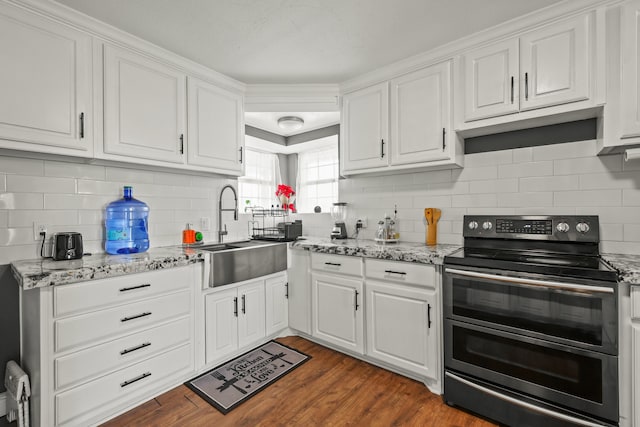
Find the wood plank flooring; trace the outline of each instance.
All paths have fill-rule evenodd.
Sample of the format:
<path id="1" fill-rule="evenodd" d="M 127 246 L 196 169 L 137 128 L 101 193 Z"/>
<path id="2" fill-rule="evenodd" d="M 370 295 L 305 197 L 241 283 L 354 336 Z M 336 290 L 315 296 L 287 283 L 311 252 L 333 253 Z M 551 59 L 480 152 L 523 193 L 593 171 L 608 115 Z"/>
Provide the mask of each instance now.
<path id="1" fill-rule="evenodd" d="M 440 396 L 432 394 L 423 384 L 390 372 L 324 347 L 299 337 L 285 337 L 277 341 L 310 355 L 312 359 L 269 386 L 227 414 L 223 415 L 185 386 L 181 385 L 157 397 L 106 423 L 105 427 L 124 426 L 371 426 L 477 427 L 490 427 L 494 424 L 444 404 Z"/>

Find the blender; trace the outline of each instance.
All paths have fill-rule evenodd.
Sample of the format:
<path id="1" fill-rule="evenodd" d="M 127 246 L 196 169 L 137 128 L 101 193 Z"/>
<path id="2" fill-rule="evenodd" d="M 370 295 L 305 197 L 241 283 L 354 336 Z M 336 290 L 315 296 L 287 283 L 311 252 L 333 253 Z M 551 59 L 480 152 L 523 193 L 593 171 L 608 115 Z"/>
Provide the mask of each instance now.
<path id="1" fill-rule="evenodd" d="M 334 221 L 334 225 L 331 234 L 331 239 L 347 239 L 347 234 L 345 222 L 347 215 L 347 211 L 346 202 L 337 202 L 332 205 L 331 211 L 331 215 Z"/>

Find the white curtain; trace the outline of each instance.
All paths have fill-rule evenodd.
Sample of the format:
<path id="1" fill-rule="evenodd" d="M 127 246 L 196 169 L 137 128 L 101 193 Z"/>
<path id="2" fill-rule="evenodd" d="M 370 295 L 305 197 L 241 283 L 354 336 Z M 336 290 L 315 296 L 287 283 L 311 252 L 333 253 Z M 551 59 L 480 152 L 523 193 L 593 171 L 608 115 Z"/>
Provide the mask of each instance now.
<path id="1" fill-rule="evenodd" d="M 282 183 L 278 156 L 274 154 L 246 148 L 246 152 L 245 175 L 238 179 L 240 203 L 242 207 L 261 207 L 268 208 L 279 203 L 275 195 L 275 192 L 278 184 Z"/>

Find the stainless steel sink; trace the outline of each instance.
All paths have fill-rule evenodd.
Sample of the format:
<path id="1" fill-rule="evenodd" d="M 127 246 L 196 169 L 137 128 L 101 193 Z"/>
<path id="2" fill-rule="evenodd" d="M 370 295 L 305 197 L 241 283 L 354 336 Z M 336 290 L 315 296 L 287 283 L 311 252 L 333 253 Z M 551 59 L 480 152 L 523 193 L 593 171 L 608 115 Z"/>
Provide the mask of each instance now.
<path id="1" fill-rule="evenodd" d="M 205 245 L 197 249 L 209 252 L 210 262 L 209 287 L 215 287 L 240 282 L 286 270 L 287 266 L 287 243 L 279 243 L 259 241 L 241 241 L 235 242 Z"/>

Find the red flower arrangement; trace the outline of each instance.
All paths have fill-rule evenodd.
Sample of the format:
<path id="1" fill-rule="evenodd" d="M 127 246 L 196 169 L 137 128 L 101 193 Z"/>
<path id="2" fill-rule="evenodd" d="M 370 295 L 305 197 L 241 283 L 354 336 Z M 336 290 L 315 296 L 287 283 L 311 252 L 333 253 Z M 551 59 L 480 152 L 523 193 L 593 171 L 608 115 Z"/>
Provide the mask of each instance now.
<path id="1" fill-rule="evenodd" d="M 290 199 L 296 194 L 294 190 L 290 186 L 283 184 L 279 184 L 275 193 L 281 203 L 281 207 L 286 210 L 290 209 L 295 213 L 295 207 L 293 203 L 289 203 Z"/>
<path id="2" fill-rule="evenodd" d="M 279 184 L 275 193 L 276 197 L 284 196 L 288 198 L 289 198 L 293 195 L 295 195 L 295 191 L 290 186 L 283 184 Z"/>

